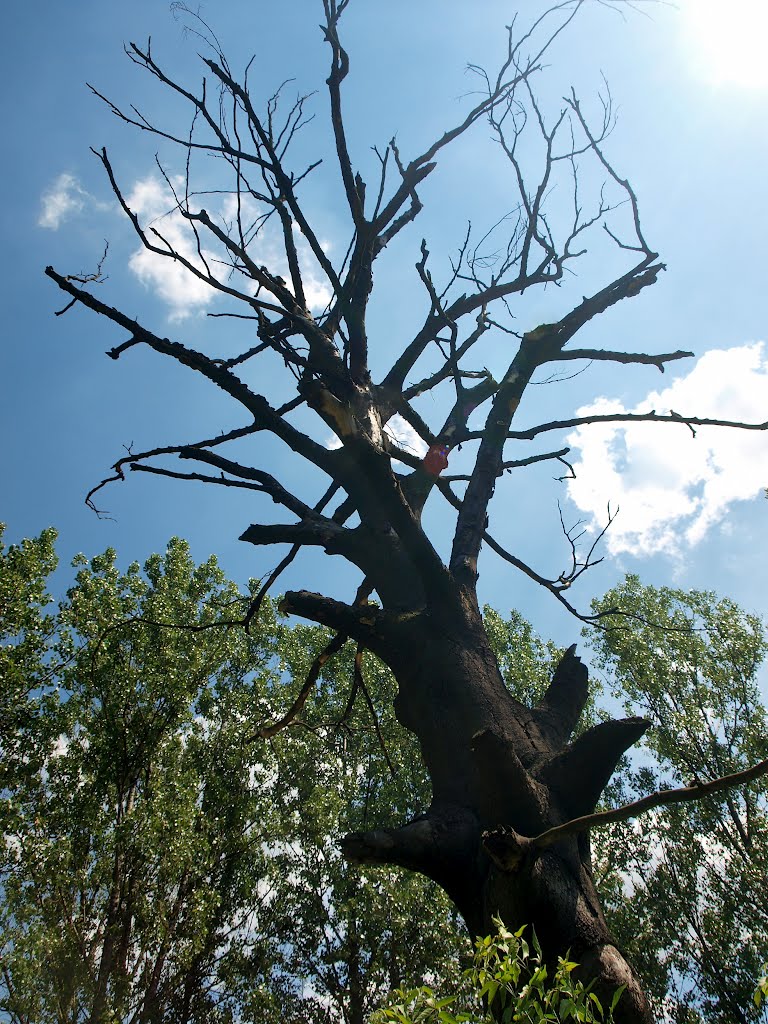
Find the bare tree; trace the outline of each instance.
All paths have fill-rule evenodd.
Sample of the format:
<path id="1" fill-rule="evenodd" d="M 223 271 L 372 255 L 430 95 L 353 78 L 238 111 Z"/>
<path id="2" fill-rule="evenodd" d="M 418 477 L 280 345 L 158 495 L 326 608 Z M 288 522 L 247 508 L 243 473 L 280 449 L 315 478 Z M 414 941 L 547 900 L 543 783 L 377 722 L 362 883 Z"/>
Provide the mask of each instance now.
<path id="1" fill-rule="evenodd" d="M 187 167 L 183 188 L 163 172 L 195 245 L 183 250 L 131 210 L 104 149 L 97 153 L 120 204 L 146 250 L 175 261 L 231 303 L 219 315 L 251 320 L 257 340 L 247 350 L 219 359 L 162 336 L 97 297 L 96 277 L 45 271 L 70 298 L 116 324 L 128 336 L 108 352 L 112 359 L 141 344 L 199 373 L 233 399 L 244 419 L 225 434 L 128 453 L 94 491 L 131 470 L 258 491 L 294 519 L 248 525 L 241 539 L 255 545 L 290 545 L 290 550 L 264 587 L 307 545 L 341 556 L 358 569 L 363 580 L 349 604 L 308 590 L 285 594 L 283 609 L 334 629 L 328 657 L 349 640 L 359 649 L 351 699 L 361 690 L 363 651 L 370 650 L 390 667 L 399 683 L 396 716 L 418 736 L 434 795 L 425 812 L 401 827 L 347 836 L 343 850 L 353 862 L 397 864 L 424 873 L 444 886 L 474 934 L 490 932 L 495 913 L 514 926 L 530 922 L 550 957 L 568 949 L 602 993 L 626 985 L 619 1012 L 624 1023 L 651 1019 L 641 983 L 609 935 L 591 875 L 588 831 L 599 796 L 623 753 L 640 738 L 649 723 L 637 718 L 606 722 L 571 740 L 588 692 L 587 670 L 570 648 L 537 707 L 525 707 L 506 690 L 485 633 L 476 593 L 478 556 L 483 543 L 577 614 L 566 591 L 594 560 L 594 550 L 581 559 L 571 534 L 570 564 L 556 579 L 547 579 L 499 543 L 488 529 L 492 500 L 503 473 L 546 459 L 570 467 L 563 444 L 530 454 L 508 447 L 585 423 L 629 421 L 765 429 L 768 424 L 745 424 L 669 412 L 567 418 L 512 430 L 514 414 L 536 370 L 571 359 L 665 366 L 691 352 L 651 354 L 566 347 L 590 320 L 655 283 L 663 265 L 643 233 L 635 191 L 609 161 L 603 145 L 614 123 L 609 93 L 595 125 L 572 92 L 552 118 L 541 107 L 534 87 L 550 47 L 578 14 L 585 0 L 555 3 L 525 30 L 509 27 L 505 60 L 494 74 L 473 67 L 479 86 L 464 117 L 414 156 L 405 156 L 394 141 L 377 150 L 378 180 L 366 183 L 351 158 L 341 103 L 350 60 L 340 38 L 340 21 L 351 0 L 323 0 L 323 34 L 330 51 L 330 129 L 350 226 L 349 246 L 342 261 L 330 258 L 301 198 L 301 185 L 320 161 L 291 170 L 288 152 L 308 117 L 307 96 L 283 107 L 279 91 L 261 107 L 249 90 L 248 69 L 239 81 L 208 28 L 197 23 L 212 49 L 201 90 L 193 92 L 170 78 L 148 46 L 128 45 L 127 56 L 190 106 L 190 130 L 158 125 L 140 112 L 105 101 L 121 120 L 179 146 Z M 445 281 L 436 281 L 424 240 L 415 268 L 424 292 L 424 319 L 377 381 L 371 377 L 366 319 L 376 260 L 394 237 L 412 225 L 422 209 L 421 190 L 444 150 L 480 122 L 487 124 L 510 168 L 515 208 L 479 238 L 468 228 Z M 586 237 L 597 232 L 616 248 L 622 271 L 555 321 L 515 333 L 509 302 L 536 287 L 556 286 L 585 253 Z M 327 480 L 323 496 L 292 493 L 269 471 L 237 460 L 226 448 L 266 431 Z M 230 170 L 231 219 L 209 214 L 192 184 L 192 163 L 199 154 L 215 154 Z M 447 565 L 421 526 L 426 501 L 445 502 L 456 519 Z M 278 402 L 252 387 L 254 360 L 280 361 L 288 389 Z M 481 350 L 496 339 L 515 351 L 499 381 L 485 369 Z M 386 427 L 398 415 L 429 448 L 424 458 L 406 449 Z M 262 266 L 257 252 L 268 231 L 282 242 L 282 265 Z M 340 442 L 332 450 L 295 424 L 308 422 L 308 409 Z M 450 452 L 460 445 L 473 454 L 469 473 L 443 476 Z M 321 311 L 308 299 L 308 273 L 319 276 L 330 299 Z M 440 422 L 428 423 L 418 401 L 439 394 Z M 581 168 L 589 161 L 602 186 L 585 198 Z M 313 683 L 311 677 L 287 718 L 260 734 L 271 734 L 299 714 Z M 243 620 L 247 624 L 259 610 L 259 594 Z M 172 468 L 169 455 L 195 468 Z"/>

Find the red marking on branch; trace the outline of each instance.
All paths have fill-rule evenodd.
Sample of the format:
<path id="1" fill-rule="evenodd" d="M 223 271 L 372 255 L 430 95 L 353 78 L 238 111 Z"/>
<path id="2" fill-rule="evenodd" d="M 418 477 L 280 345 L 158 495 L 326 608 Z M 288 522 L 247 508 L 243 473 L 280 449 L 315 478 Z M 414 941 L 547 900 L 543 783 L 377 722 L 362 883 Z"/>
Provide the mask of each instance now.
<path id="1" fill-rule="evenodd" d="M 448 466 L 448 457 L 449 447 L 442 443 L 434 443 L 428 450 L 423 460 L 422 465 L 425 471 L 429 474 L 436 477 Z"/>

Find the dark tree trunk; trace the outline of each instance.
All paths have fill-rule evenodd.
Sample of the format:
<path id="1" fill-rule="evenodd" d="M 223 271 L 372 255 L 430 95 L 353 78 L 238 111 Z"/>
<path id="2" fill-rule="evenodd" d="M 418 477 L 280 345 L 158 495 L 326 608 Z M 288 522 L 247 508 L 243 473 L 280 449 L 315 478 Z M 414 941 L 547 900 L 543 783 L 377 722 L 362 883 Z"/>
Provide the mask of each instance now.
<path id="1" fill-rule="evenodd" d="M 365 1024 L 366 1020 L 363 978 L 361 968 L 360 954 L 361 950 L 356 921 L 353 917 L 350 923 L 348 939 L 348 1003 L 346 1011 L 347 1024 Z"/>
<path id="2" fill-rule="evenodd" d="M 458 907 L 472 935 L 492 934 L 496 915 L 510 928 L 532 925 L 548 959 L 570 952 L 585 979 L 594 979 L 598 996 L 610 998 L 620 985 L 627 986 L 615 1016 L 624 1024 L 639 1024 L 652 1018 L 639 980 L 611 938 L 592 877 L 588 834 L 573 836 L 542 850 L 525 841 L 551 827 L 592 811 L 620 756 L 646 730 L 647 722 L 636 718 L 599 724 L 571 743 L 571 737 L 587 697 L 587 670 L 571 648 L 563 658 L 541 703 L 529 710 L 506 690 L 476 607 L 466 601 L 461 612 L 439 619 L 426 613 L 401 615 L 394 629 L 388 629 L 386 612 L 376 619 L 377 640 L 369 635 L 368 643 L 391 666 L 400 687 L 395 710 L 401 723 L 417 735 L 433 787 L 432 803 L 427 812 L 400 829 L 351 834 L 343 845 L 349 859 L 369 863 L 394 863 L 417 870 L 438 882 Z M 289 604 L 303 595 L 288 595 Z"/>

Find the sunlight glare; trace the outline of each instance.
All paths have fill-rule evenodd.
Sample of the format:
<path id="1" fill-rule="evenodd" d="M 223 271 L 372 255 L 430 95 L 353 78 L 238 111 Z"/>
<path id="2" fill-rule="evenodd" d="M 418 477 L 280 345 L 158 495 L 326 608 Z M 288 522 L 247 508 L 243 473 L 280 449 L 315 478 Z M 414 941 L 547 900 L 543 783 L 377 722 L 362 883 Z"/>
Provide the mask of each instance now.
<path id="1" fill-rule="evenodd" d="M 694 49 L 697 72 L 712 85 L 732 85 L 753 89 L 768 88 L 768 3 L 764 0 L 686 0 L 681 4 L 685 36 Z"/>

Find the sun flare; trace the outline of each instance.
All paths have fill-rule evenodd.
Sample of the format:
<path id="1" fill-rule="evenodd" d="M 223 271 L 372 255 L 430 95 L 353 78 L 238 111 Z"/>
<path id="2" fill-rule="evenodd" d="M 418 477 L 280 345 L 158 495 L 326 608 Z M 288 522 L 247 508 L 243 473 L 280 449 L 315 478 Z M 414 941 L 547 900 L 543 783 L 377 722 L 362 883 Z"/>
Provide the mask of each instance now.
<path id="1" fill-rule="evenodd" d="M 755 89 L 768 89 L 768 0 L 685 0 L 681 5 L 685 36 L 692 48 L 697 71 L 712 85 L 729 85 Z"/>

